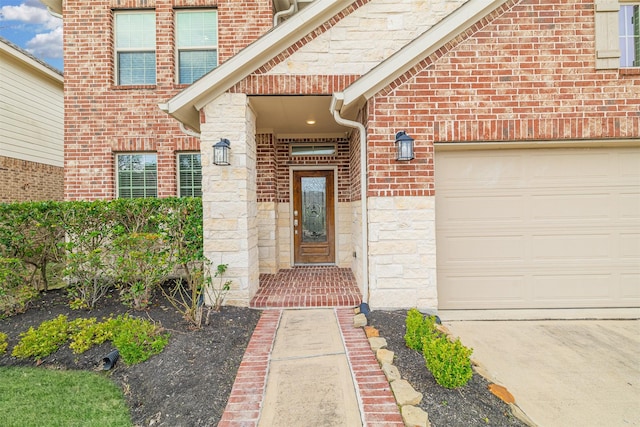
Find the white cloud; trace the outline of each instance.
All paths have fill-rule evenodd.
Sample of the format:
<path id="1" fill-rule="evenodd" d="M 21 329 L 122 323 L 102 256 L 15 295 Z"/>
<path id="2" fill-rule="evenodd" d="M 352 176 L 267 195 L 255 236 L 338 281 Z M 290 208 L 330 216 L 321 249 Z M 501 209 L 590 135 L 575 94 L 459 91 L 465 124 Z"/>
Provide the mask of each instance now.
<path id="1" fill-rule="evenodd" d="M 37 34 L 32 39 L 27 42 L 27 51 L 28 51 L 37 57 L 54 58 L 63 58 L 63 34 L 62 27 L 59 27 L 48 33 L 43 33 Z"/>
<path id="2" fill-rule="evenodd" d="M 0 8 L 0 20 L 11 21 L 19 21 L 29 24 L 38 25 L 50 30 L 60 27 L 62 24 L 61 19 L 52 16 L 45 8 L 25 3 L 15 6 L 4 6 Z"/>
<path id="3" fill-rule="evenodd" d="M 26 42 L 26 50 L 38 57 L 51 58 L 62 58 L 63 45 L 62 30 L 62 20 L 51 15 L 45 7 L 37 0 L 27 0 L 19 5 L 0 6 L 0 21 L 11 21 L 23 23 L 19 26 L 23 31 L 34 34 L 31 39 Z"/>

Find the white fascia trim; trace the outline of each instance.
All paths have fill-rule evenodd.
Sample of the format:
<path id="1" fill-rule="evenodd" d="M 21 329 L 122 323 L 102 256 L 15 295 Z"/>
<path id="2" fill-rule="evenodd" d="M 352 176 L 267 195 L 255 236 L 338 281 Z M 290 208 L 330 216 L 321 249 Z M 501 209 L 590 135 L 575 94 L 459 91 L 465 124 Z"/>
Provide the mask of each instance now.
<path id="1" fill-rule="evenodd" d="M 64 79 L 62 74 L 47 66 L 21 51 L 14 48 L 10 45 L 8 45 L 0 41 L 0 51 L 5 53 L 9 56 L 24 64 L 28 67 L 54 80 L 62 85 Z"/>
<path id="2" fill-rule="evenodd" d="M 470 26 L 507 1 L 508 0 L 470 0 L 467 2 L 403 48 L 368 72 L 344 90 L 342 95 L 343 101 L 342 109 L 347 109 L 354 104 L 363 103 L 403 74 L 420 61 L 432 54 L 461 33 Z"/>
<path id="3" fill-rule="evenodd" d="M 199 120 L 198 111 L 230 88 L 313 30 L 323 24 L 328 20 L 350 4 L 353 0 L 325 0 L 314 2 L 242 50 L 237 54 L 172 98 L 163 105 L 168 113 L 193 128 L 199 127 Z"/>

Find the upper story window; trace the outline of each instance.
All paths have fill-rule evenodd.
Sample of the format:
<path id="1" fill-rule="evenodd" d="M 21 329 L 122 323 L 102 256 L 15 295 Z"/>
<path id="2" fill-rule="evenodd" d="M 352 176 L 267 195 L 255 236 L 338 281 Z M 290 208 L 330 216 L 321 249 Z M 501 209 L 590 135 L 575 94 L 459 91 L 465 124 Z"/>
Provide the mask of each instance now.
<path id="1" fill-rule="evenodd" d="M 156 81 L 156 59 L 155 55 L 156 43 L 155 12 L 127 11 L 127 12 L 115 12 L 116 85 L 154 85 Z"/>
<path id="2" fill-rule="evenodd" d="M 183 84 L 190 84 L 217 66 L 217 14 L 215 10 L 185 11 L 176 12 L 176 35 L 178 70 L 178 83 Z"/>
<path id="3" fill-rule="evenodd" d="M 620 6 L 619 17 L 620 51 L 621 52 L 620 61 L 620 67 L 640 67 L 640 4 L 623 4 Z"/>

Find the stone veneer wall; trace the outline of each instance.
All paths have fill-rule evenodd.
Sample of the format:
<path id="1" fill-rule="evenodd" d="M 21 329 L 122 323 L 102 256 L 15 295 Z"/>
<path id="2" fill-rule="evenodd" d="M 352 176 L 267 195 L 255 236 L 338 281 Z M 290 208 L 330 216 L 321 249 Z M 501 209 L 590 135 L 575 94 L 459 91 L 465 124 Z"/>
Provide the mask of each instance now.
<path id="1" fill-rule="evenodd" d="M 374 308 L 383 308 L 414 307 L 433 310 L 437 308 L 435 211 L 435 196 L 417 197 L 397 197 L 370 197 L 368 201 L 369 235 L 369 285 L 370 293 L 369 304 Z"/>
<path id="2" fill-rule="evenodd" d="M 278 204 L 275 202 L 258 202 L 258 239 L 259 261 L 259 273 L 275 274 L 280 266 L 279 257 L 278 241 L 277 237 L 278 233 L 278 212 L 277 208 Z"/>
<path id="3" fill-rule="evenodd" d="M 255 114 L 249 107 L 247 96 L 243 94 L 223 94 L 204 108 L 205 121 L 201 128 L 201 140 L 203 187 L 203 229 L 205 254 L 215 266 L 220 263 L 229 264 L 225 278 L 233 282 L 225 303 L 229 305 L 248 306 L 250 299 L 257 291 L 259 282 L 258 223 L 258 209 L 256 189 L 257 163 L 256 159 Z M 228 138 L 231 142 L 230 166 L 212 166 L 212 145 L 221 138 Z"/>

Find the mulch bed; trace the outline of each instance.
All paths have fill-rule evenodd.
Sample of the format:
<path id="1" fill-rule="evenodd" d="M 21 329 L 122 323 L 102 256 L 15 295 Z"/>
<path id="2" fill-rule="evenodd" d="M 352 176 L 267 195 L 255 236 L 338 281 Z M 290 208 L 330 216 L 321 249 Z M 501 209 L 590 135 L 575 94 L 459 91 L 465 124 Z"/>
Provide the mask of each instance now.
<path id="1" fill-rule="evenodd" d="M 380 336 L 385 338 L 388 344 L 387 348 L 394 352 L 394 364 L 399 370 L 403 379 L 407 380 L 415 389 L 423 394 L 423 399 L 418 406 L 428 413 L 432 427 L 512 426 L 527 426 L 523 422 L 513 416 L 509 406 L 492 394 L 488 389 L 489 382 L 475 372 L 472 378 L 467 385 L 453 390 L 447 389 L 437 384 L 433 376 L 426 368 L 423 355 L 409 348 L 404 344 L 405 324 L 406 311 L 372 311 L 369 316 L 369 324 L 379 330 Z"/>
<path id="2" fill-rule="evenodd" d="M 122 388 L 130 408 L 133 423 L 138 426 L 216 426 L 226 405 L 238 368 L 249 340 L 261 313 L 247 308 L 225 307 L 218 313 L 212 312 L 209 318 L 210 323 L 199 330 L 191 330 L 176 310 L 165 301 L 160 293 L 146 311 L 134 311 L 121 304 L 116 295 L 112 294 L 99 302 L 99 306 L 90 312 L 69 309 L 67 295 L 61 291 L 52 291 L 45 294 L 24 313 L 0 321 L 0 331 L 9 334 L 9 348 L 7 354 L 0 356 L 0 366 L 32 366 L 36 364 L 31 360 L 20 360 L 10 356 L 11 349 L 18 341 L 19 333 L 23 332 L 61 314 L 67 315 L 70 320 L 79 317 L 95 317 L 99 320 L 110 315 L 116 316 L 125 313 L 157 322 L 171 334 L 169 343 L 162 353 L 154 356 L 145 362 L 128 367 L 120 360 L 112 371 L 103 371 L 102 359 L 112 348 L 109 343 L 94 347 L 80 355 L 73 354 L 67 345 L 41 361 L 39 366 L 56 369 L 77 369 L 94 370 L 108 376 Z"/>
<path id="3" fill-rule="evenodd" d="M 158 292 L 150 308 L 143 311 L 133 311 L 122 305 L 115 294 L 111 294 L 90 312 L 69 309 L 67 293 L 61 291 L 50 291 L 34 302 L 26 312 L 0 321 L 0 331 L 9 334 L 9 351 L 0 357 L 0 366 L 32 366 L 37 364 L 32 360 L 20 360 L 10 356 L 11 349 L 17 344 L 20 333 L 62 314 L 71 319 L 79 317 L 95 317 L 100 319 L 125 313 L 157 322 L 171 334 L 170 342 L 163 352 L 140 364 L 128 366 L 121 361 L 110 371 L 102 371 L 102 358 L 113 349 L 109 343 L 94 347 L 81 355 L 73 354 L 67 346 L 37 363 L 41 367 L 56 369 L 76 369 L 93 370 L 109 377 L 122 388 L 130 408 L 133 423 L 137 426 L 215 426 L 220 420 L 246 347 L 260 316 L 260 311 L 247 308 L 223 307 L 221 311 L 210 315 L 210 324 L 194 331 Z M 405 311 L 373 311 L 370 315 L 370 322 L 388 342 L 388 348 L 395 352 L 395 364 L 406 379 L 425 396 L 419 406 L 428 412 L 433 427 L 478 426 L 525 426 L 512 416 L 508 407 L 488 391 L 486 381 L 476 373 L 467 386 L 452 391 L 437 385 L 432 375 L 426 370 L 422 356 L 403 345 Z"/>

